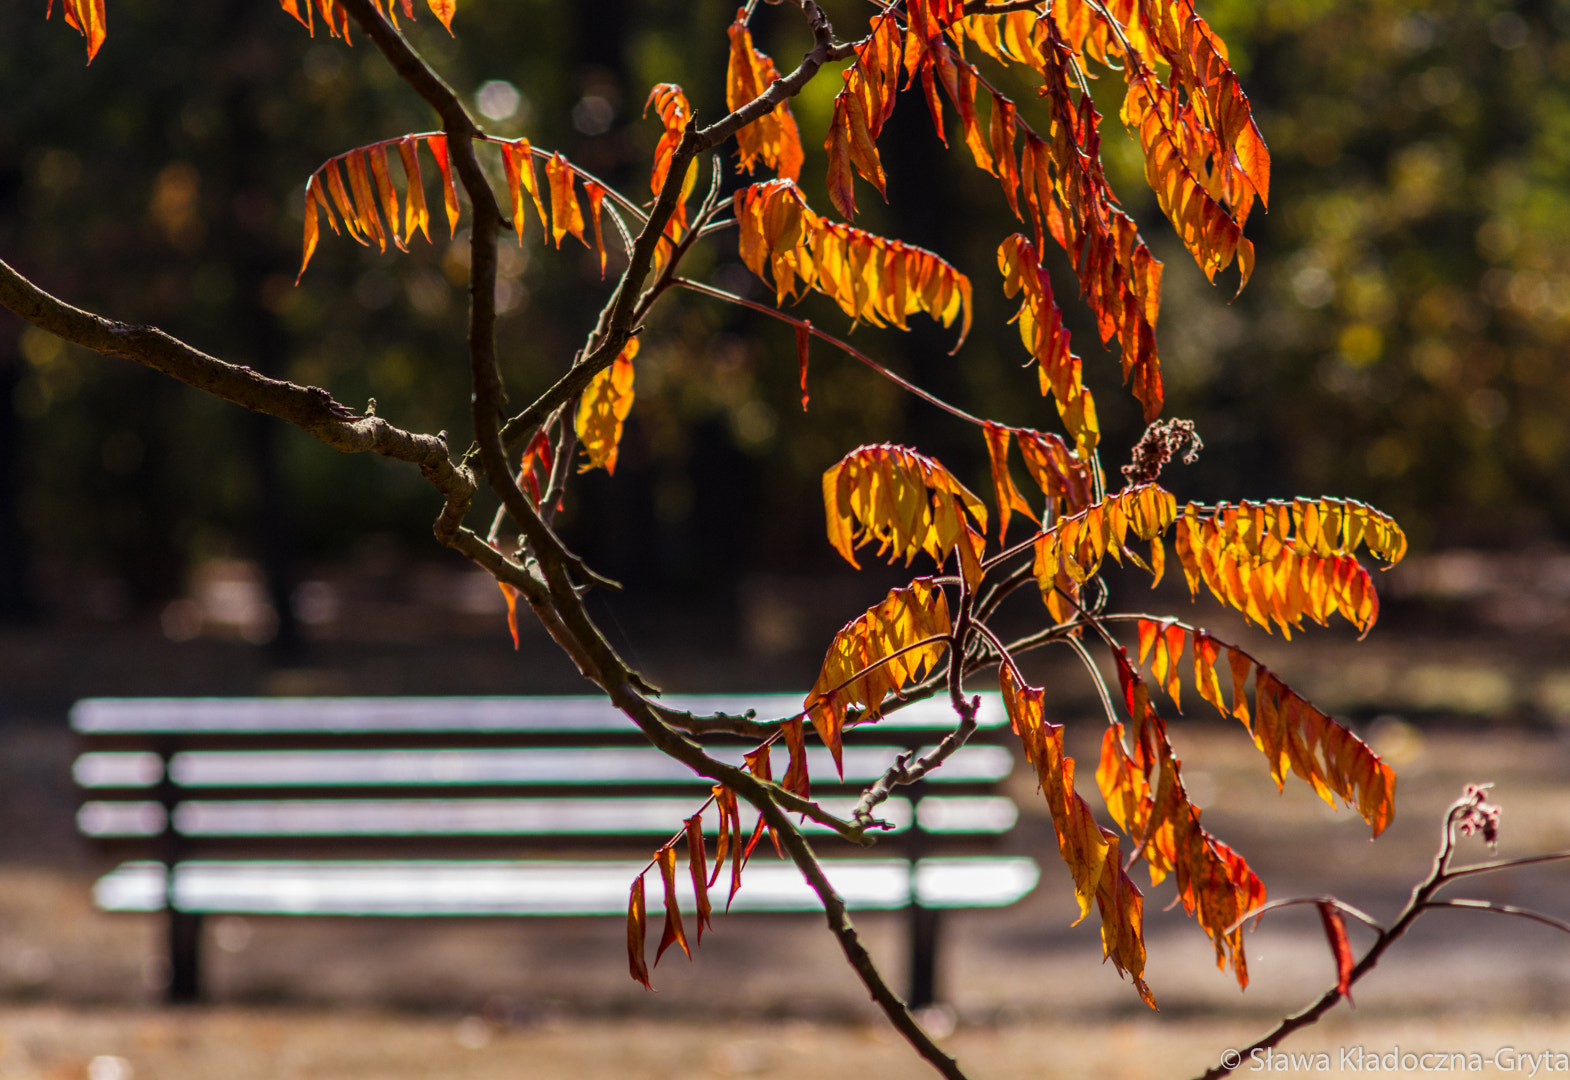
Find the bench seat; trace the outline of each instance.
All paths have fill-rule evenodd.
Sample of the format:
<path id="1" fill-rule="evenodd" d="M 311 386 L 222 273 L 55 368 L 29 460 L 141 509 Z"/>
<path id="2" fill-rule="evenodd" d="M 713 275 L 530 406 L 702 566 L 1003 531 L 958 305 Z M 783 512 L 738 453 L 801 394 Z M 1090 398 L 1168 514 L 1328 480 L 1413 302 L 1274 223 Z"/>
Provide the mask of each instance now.
<path id="1" fill-rule="evenodd" d="M 340 860 L 192 861 L 177 864 L 172 895 L 181 911 L 208 914 L 412 916 L 521 916 L 625 915 L 630 882 L 648 864 L 631 860 L 601 861 L 551 860 L 524 861 Z M 896 858 L 824 860 L 825 872 L 852 910 L 895 910 L 916 902 L 927 908 L 999 907 L 1014 903 L 1034 888 L 1039 872 L 1034 861 L 1026 857 L 951 858 L 932 857 L 912 863 Z M 731 912 L 794 912 L 822 910 L 818 899 L 792 864 L 778 862 L 770 850 L 748 863 Z M 125 862 L 94 885 L 94 902 L 105 911 L 154 912 L 163 910 L 170 894 L 166 868 L 156 861 Z M 677 896 L 685 911 L 695 908 L 690 878 L 679 875 Z M 729 878 L 726 870 L 711 897 L 721 904 Z"/>

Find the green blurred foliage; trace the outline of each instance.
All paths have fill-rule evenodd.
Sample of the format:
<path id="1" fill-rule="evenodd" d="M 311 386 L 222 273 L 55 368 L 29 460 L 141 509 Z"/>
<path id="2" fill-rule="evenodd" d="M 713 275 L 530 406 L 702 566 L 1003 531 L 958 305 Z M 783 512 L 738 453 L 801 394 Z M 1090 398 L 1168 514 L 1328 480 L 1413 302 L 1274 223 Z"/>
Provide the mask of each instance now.
<path id="1" fill-rule="evenodd" d="M 1420 545 L 1524 545 L 1570 535 L 1570 368 L 1564 361 L 1570 326 L 1570 4 L 1437 0 L 1425 3 L 1312 0 L 1264 3 L 1218 0 L 1207 7 L 1239 66 L 1275 160 L 1271 213 L 1250 227 L 1261 255 L 1257 278 L 1232 307 L 1170 295 L 1163 321 L 1176 409 L 1197 415 L 1215 458 L 1266 450 L 1279 478 L 1308 493 L 1330 490 L 1367 499 L 1398 516 Z"/>
<path id="2" fill-rule="evenodd" d="M 1570 375 L 1560 360 L 1570 321 L 1570 3 L 1503 5 L 1478 0 L 1214 0 L 1200 6 L 1230 44 L 1275 160 L 1272 212 L 1249 223 L 1261 256 L 1254 282 L 1230 304 L 1235 279 L 1208 285 L 1157 214 L 1132 143 L 1117 131 L 1120 77 L 1099 73 L 1109 173 L 1168 269 L 1160 331 L 1171 414 L 1196 418 L 1209 447 L 1199 466 L 1167 478 L 1180 495 L 1216 499 L 1328 492 L 1365 498 L 1394 513 L 1424 542 L 1509 544 L 1564 536 L 1570 528 Z M 457 450 L 466 442 L 465 247 L 436 219 L 430 243 L 383 254 L 329 233 L 296 289 L 303 182 L 325 159 L 360 144 L 432 127 L 432 115 L 369 47 L 311 37 L 267 0 L 111 0 L 109 43 L 86 70 L 79 37 L 29 4 L 0 7 L 0 168 L 20 178 L 4 257 L 68 300 L 118 319 L 153 322 L 222 357 L 327 389 L 409 428 L 452 431 Z M 569 494 L 564 528 L 596 566 L 648 589 L 723 595 L 748 572 L 811 572 L 835 565 L 821 534 L 817 474 L 858 442 L 902 439 L 938 456 L 987 491 L 982 439 L 825 347 L 813 346 L 810 411 L 801 412 L 792 333 L 763 317 L 673 295 L 650 319 L 637 365 L 637 398 L 616 476 L 584 475 Z M 24 515 L 37 552 L 48 558 L 103 563 L 149 601 L 171 594 L 192 557 L 252 551 L 267 512 L 258 490 L 258 436 L 235 410 L 124 363 L 96 357 L 6 322 L 25 373 L 13 404 L 26 429 Z M 657 124 L 639 114 L 654 81 L 681 82 L 704 120 L 721 114 L 729 3 L 463 0 L 451 39 L 427 16 L 407 32 L 501 136 L 526 135 L 642 200 Z M 905 95 L 881 142 L 891 203 L 859 185 L 860 225 L 936 249 L 973 278 L 978 322 L 970 343 L 951 359 L 952 330 L 855 331 L 853 342 L 961 406 L 1010 422 L 1055 429 L 1001 297 L 994 250 L 1015 226 L 992 179 L 974 168 L 952 130 L 944 153 L 917 93 Z M 437 503 L 417 475 L 367 458 L 343 458 L 289 432 L 275 443 L 295 554 L 343 558 L 365 531 L 394 532 L 421 546 Z M 522 247 L 503 243 L 501 351 L 515 403 L 522 404 L 566 368 L 609 290 L 594 255 L 569 238 L 560 252 L 541 243 L 532 212 Z M 1101 408 L 1112 477 L 1141 426 L 1055 252 L 1060 297 Z M 820 137 L 839 79 L 827 72 L 795 103 L 809 153 L 802 186 L 824 211 Z M 759 43 L 787 68 L 809 43 L 795 11 L 763 5 L 753 24 Z M 689 275 L 762 297 L 722 232 L 685 266 Z M 833 332 L 847 329 L 837 309 L 814 297 L 799 310 Z M 844 0 L 828 10 L 848 35 L 866 9 Z M 1034 89 L 1016 72 L 998 78 L 1028 112 Z"/>

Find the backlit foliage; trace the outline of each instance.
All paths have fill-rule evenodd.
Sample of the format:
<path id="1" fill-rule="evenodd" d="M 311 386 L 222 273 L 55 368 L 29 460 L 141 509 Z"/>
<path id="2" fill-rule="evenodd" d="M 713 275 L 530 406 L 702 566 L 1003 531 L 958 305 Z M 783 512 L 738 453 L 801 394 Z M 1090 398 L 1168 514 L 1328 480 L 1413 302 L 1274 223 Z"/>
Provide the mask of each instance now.
<path id="1" fill-rule="evenodd" d="M 815 335 L 982 433 L 997 507 L 993 536 L 987 507 L 948 467 L 910 447 L 879 443 L 850 450 L 821 477 L 828 543 L 854 568 L 863 546 L 907 567 L 921 554 L 934 565 L 839 630 L 797 715 L 733 728 L 758 740 L 736 766 L 711 757 L 627 702 L 649 690 L 600 638 L 574 657 L 665 750 L 718 783 L 630 885 L 626 935 L 631 976 L 649 986 L 647 874 L 658 872 L 664 917 L 654 963 L 674 945 L 689 956 L 713 917 L 709 893 L 729 863 L 728 900 L 764 835 L 813 877 L 783 810 L 812 815 L 847 839 L 870 840 L 871 810 L 895 787 L 938 767 L 977 727 L 969 679 L 995 666 L 1010 725 L 1038 779 L 1082 918 L 1097 911 L 1105 955 L 1148 1004 L 1142 894 L 1128 872 L 1143 860 L 1153 887 L 1167 880 L 1241 986 L 1249 981 L 1240 924 L 1265 902 L 1265 887 L 1243 857 L 1204 827 L 1142 669 L 1180 710 L 1185 669 L 1198 696 L 1246 728 L 1279 788 L 1291 771 L 1333 806 L 1352 806 L 1378 835 L 1393 819 L 1395 774 L 1365 743 L 1240 648 L 1179 620 L 1108 614 L 1105 561 L 1130 562 L 1161 581 L 1171 552 L 1189 587 L 1284 635 L 1339 614 L 1366 635 L 1378 617 L 1378 596 L 1358 549 L 1389 565 L 1403 558 L 1407 540 L 1391 518 L 1358 502 L 1330 498 L 1178 505 L 1148 461 L 1122 490 L 1108 490 L 1098 412 L 1062 316 L 1048 260 L 1067 267 L 1142 416 L 1154 423 L 1165 404 L 1156 335 L 1163 270 L 1110 186 L 1101 158 L 1103 116 L 1090 95 L 1090 79 L 1122 79 L 1121 119 L 1143 159 L 1145 176 L 1178 238 L 1210 280 L 1236 263 L 1240 290 L 1254 271 L 1255 247 L 1243 233 L 1253 207 L 1269 202 L 1270 156 L 1222 42 L 1188 0 L 1060 0 L 1028 6 L 912 0 L 870 11 L 861 37 L 842 41 L 810 4 L 816 46 L 801 68 L 784 75 L 754 41 L 748 6 L 727 27 L 726 116 L 704 127 L 681 86 L 661 82 L 649 91 L 648 198 L 616 192 L 557 152 L 459 127 L 382 139 L 332 157 L 306 182 L 302 274 L 327 227 L 385 252 L 430 232 L 421 150 L 435 163 L 450 235 L 461 217 L 460 180 L 477 222 L 492 197 L 519 244 L 532 240 L 531 207 L 543 242 L 592 241 L 603 275 L 608 265 L 604 221 L 609 216 L 628 264 L 592 333 L 536 408 L 520 413 L 485 467 L 505 509 L 474 556 L 501 579 L 515 645 L 521 594 L 562 642 L 592 624 L 580 594 L 602 580 L 548 543 L 572 462 L 612 473 L 631 408 L 640 330 L 653 304 L 681 289 L 746 305 L 792 323 L 806 407 L 807 342 Z M 828 319 L 904 330 L 915 313 L 960 329 L 957 353 L 972 322 L 972 279 L 937 254 L 814 212 L 798 182 L 807 160 L 789 98 L 822 71 L 839 78 L 823 142 L 826 191 L 839 218 L 854 218 L 857 177 L 886 198 L 890 186 L 877 142 L 905 90 L 923 100 L 937 134 L 993 178 L 1021 230 L 998 240 L 995 260 L 1041 395 L 1051 397 L 1064 434 L 1001 424 L 942 401 L 811 321 L 778 310 L 826 296 Z M 903 761 L 866 792 L 852 820 L 836 820 L 810 801 L 807 724 L 841 767 L 845 737 L 910 701 L 942 693 L 955 705 L 954 734 L 910 772 Z M 1107 705 L 1096 784 L 1110 829 L 1078 788 L 1062 725 L 1046 719 L 1045 689 L 1028 685 L 1017 657 L 1046 644 L 1073 648 L 1099 684 L 1090 646 L 1107 648 L 1118 684 L 1098 686 Z M 728 246 L 773 292 L 773 307 L 679 275 L 681 262 L 698 243 Z M 1003 602 L 1034 580 L 1044 628 L 1010 645 L 988 623 Z M 348 39 L 351 16 L 339 0 L 280 1 L 302 24 Z M 732 137 L 743 184 L 725 199 L 719 163 L 702 198 L 696 144 L 715 150 Z M 103 0 L 65 0 L 64 15 L 95 53 L 104 39 Z M 1036 97 L 1016 103 L 996 88 L 998 70 L 1027 70 Z M 689 935 L 677 895 L 680 844 L 696 900 Z M 498 166 L 506 197 L 477 181 L 476 149 Z M 380 18 L 414 17 L 413 0 L 368 0 Z M 761 810 L 749 836 L 740 824 L 742 801 Z M 449 30 L 455 5 L 431 0 L 430 9 Z M 712 810 L 716 843 L 710 863 L 703 822 Z M 498 533 L 509 516 L 520 537 L 510 549 Z M 1016 448 L 1030 483 L 1019 485 L 1010 465 Z M 773 776 L 772 750 L 784 744 L 785 774 Z M 1119 640 L 1133 630 L 1138 661 Z M 355 20 L 378 27 L 357 1 Z"/>

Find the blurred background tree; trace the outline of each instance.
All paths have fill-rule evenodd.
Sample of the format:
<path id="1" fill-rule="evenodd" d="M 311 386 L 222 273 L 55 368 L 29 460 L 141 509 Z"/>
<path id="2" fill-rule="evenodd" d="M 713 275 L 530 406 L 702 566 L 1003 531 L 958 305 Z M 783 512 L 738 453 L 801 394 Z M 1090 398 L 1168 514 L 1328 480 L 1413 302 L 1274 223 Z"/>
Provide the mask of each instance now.
<path id="1" fill-rule="evenodd" d="M 1210 287 L 1159 218 L 1132 145 L 1115 125 L 1121 81 L 1102 78 L 1111 179 L 1168 267 L 1160 326 L 1171 415 L 1194 417 L 1208 447 L 1198 466 L 1169 478 L 1180 498 L 1222 491 L 1249 497 L 1337 490 L 1392 511 L 1420 546 L 1550 543 L 1570 533 L 1570 371 L 1560 361 L 1570 307 L 1570 3 L 1473 0 L 1212 0 L 1202 9 L 1229 43 L 1275 159 L 1272 212 L 1249 226 L 1261 254 L 1254 284 L 1232 303 L 1232 280 Z M 466 246 L 439 236 L 401 256 L 328 240 L 296 289 L 303 182 L 324 159 L 372 139 L 430 128 L 432 119 L 372 50 L 309 37 L 274 6 L 238 0 L 118 0 L 111 14 L 115 43 L 83 74 L 79 37 L 25 4 L 0 7 L 0 239 L 10 260 L 58 295 L 120 319 L 152 322 L 214 353 L 363 402 L 406 427 L 466 429 L 432 389 L 461 380 Z M 196 562 L 226 555 L 258 560 L 279 615 L 275 646 L 288 655 L 298 640 L 290 602 L 300 561 L 352 560 L 365 533 L 388 535 L 429 556 L 432 497 L 408 470 L 329 454 L 311 440 L 132 366 L 90 355 L 4 317 L 0 325 L 0 613 L 18 619 L 83 601 L 111 620 L 157 608 L 179 592 Z M 805 577 L 838 569 L 822 536 L 817 475 L 856 442 L 895 440 L 922 446 L 986 489 L 981 440 L 826 349 L 813 351 L 810 412 L 800 411 L 793 336 L 772 320 L 685 298 L 658 308 L 639 357 L 637 397 L 615 476 L 585 475 L 565 511 L 574 547 L 638 596 L 700 608 L 715 634 L 732 633 L 738 587 L 761 573 Z M 666 0 L 467 0 L 458 19 L 486 29 L 451 39 L 428 19 L 408 30 L 501 136 L 527 135 L 638 197 L 658 124 L 639 115 L 654 80 L 680 80 L 702 116 L 723 107 L 724 40 L 690 30 L 728 17 L 728 4 Z M 1007 231 L 995 183 L 954 154 L 931 161 L 932 124 L 920 107 L 898 109 L 883 139 L 891 204 L 866 203 L 862 225 L 937 249 L 976 281 L 977 333 L 954 359 L 951 334 L 921 326 L 866 346 L 950 400 L 1010 423 L 1044 422 L 1000 289 L 988 237 Z M 531 232 L 522 248 L 504 244 L 502 351 L 509 379 L 528 396 L 561 369 L 604 295 L 597 258 L 571 241 L 558 253 Z M 1103 411 L 1107 466 L 1114 469 L 1139 430 L 1059 262 L 1058 288 Z M 689 270 L 734 291 L 758 290 L 723 236 Z M 787 63 L 807 45 L 801 27 L 764 9 L 754 27 L 761 47 Z M 807 129 L 822 129 L 835 83 L 817 79 L 796 106 Z M 821 149 L 809 147 L 804 186 L 823 207 Z M 836 329 L 844 316 L 814 297 L 801 312 Z M 77 596 L 86 566 L 99 586 Z"/>

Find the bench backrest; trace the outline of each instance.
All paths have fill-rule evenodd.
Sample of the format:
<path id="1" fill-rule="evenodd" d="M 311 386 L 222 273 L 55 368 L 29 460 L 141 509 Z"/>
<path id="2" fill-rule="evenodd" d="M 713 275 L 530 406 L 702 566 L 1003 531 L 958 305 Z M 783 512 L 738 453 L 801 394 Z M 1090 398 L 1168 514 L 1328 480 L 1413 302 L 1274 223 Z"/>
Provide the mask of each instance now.
<path id="1" fill-rule="evenodd" d="M 707 795 L 709 783 L 648 746 L 634 726 L 602 697 L 463 698 L 87 699 L 74 706 L 70 721 L 85 744 L 74 771 L 86 797 L 77 818 L 81 832 L 114 848 L 166 858 L 373 850 L 379 855 L 606 848 L 649 849 L 674 833 Z M 978 735 L 926 783 L 882 804 L 878 814 L 923 847 L 997 836 L 1012 828 L 1018 811 L 996 789 L 1014 763 L 997 738 L 1007 721 L 997 695 L 984 696 Z M 808 750 L 814 797 L 832 811 L 847 813 L 858 794 L 902 752 L 933 744 L 955 724 L 953 711 L 940 701 L 915 704 L 847 735 L 842 781 L 824 749 Z M 700 715 L 754 711 L 763 719 L 794 714 L 799 696 L 672 698 L 665 703 Z M 736 763 L 751 745 L 737 738 L 705 740 L 713 754 Z"/>

